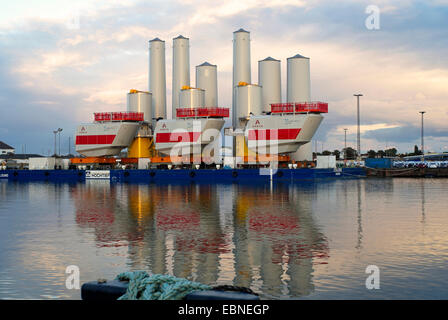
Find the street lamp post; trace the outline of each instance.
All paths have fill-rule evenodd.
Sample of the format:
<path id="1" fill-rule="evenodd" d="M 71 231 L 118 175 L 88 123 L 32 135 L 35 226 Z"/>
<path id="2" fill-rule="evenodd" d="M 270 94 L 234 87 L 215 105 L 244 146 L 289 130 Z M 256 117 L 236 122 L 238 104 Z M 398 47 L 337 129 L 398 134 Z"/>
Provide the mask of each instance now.
<path id="1" fill-rule="evenodd" d="M 56 146 L 56 135 L 59 131 L 57 130 L 55 130 L 53 131 L 54 135 L 54 155 L 56 158 L 56 151 L 57 153 Z"/>
<path id="2" fill-rule="evenodd" d="M 357 97 L 357 144 L 358 160 L 360 160 L 361 156 L 360 137 L 360 109 L 359 98 L 364 95 L 362 94 L 355 94 L 353 95 Z"/>
<path id="3" fill-rule="evenodd" d="M 424 126 L 423 117 L 425 112 L 426 114 L 426 111 L 421 111 L 419 112 L 421 115 L 421 145 L 422 157 L 422 161 L 424 161 Z"/>
<path id="4" fill-rule="evenodd" d="M 59 132 L 59 153 L 60 151 L 60 133 L 63 129 L 62 128 L 58 128 L 58 129 L 53 131 L 54 135 L 54 154 L 55 158 L 58 154 L 57 153 L 56 140 L 56 136 Z"/>
<path id="5" fill-rule="evenodd" d="M 347 150 L 346 139 L 347 130 L 349 129 L 345 128 L 344 129 L 344 160 L 346 160 L 346 154 Z"/>
<path id="6" fill-rule="evenodd" d="M 63 130 L 62 128 L 58 128 L 59 136 L 59 142 L 58 140 L 59 144 L 59 156 L 61 154 L 60 139 L 60 137 L 61 139 L 60 134 Z"/>

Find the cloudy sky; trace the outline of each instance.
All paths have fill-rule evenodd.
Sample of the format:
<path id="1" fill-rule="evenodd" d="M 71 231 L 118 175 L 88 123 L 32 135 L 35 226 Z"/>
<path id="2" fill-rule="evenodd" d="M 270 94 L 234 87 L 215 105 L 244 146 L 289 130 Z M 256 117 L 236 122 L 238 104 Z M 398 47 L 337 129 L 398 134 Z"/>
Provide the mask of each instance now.
<path id="1" fill-rule="evenodd" d="M 327 101 L 330 109 L 316 135 L 317 149 L 342 149 L 344 144 L 344 128 L 348 128 L 347 143 L 356 147 L 356 101 L 353 93 L 361 93 L 362 150 L 396 147 L 402 152 L 412 151 L 415 144 L 420 145 L 420 110 L 425 110 L 425 145 L 428 151 L 448 151 L 448 0 L 397 1 L 323 0 L 231 0 L 221 1 L 187 0 L 177 1 L 161 0 L 139 1 L 110 0 L 80 1 L 17 0 L 2 2 L 0 13 L 0 140 L 14 146 L 17 150 L 45 154 L 53 152 L 54 137 L 52 131 L 60 127 L 64 129 L 61 136 L 62 153 L 67 153 L 69 136 L 73 137 L 77 123 L 92 121 L 94 111 L 121 111 L 126 109 L 126 94 L 131 88 L 148 90 L 148 40 L 158 37 L 166 41 L 167 83 L 167 106 L 171 105 L 171 73 L 172 39 L 180 34 L 190 38 L 191 81 L 194 85 L 194 67 L 205 61 L 218 65 L 219 102 L 221 106 L 231 107 L 232 55 L 232 32 L 242 27 L 251 32 L 252 80 L 258 79 L 257 61 L 269 56 L 282 60 L 282 92 L 286 97 L 286 58 L 298 53 L 311 58 L 312 100 Z M 379 8 L 379 29 L 366 28 L 366 20 L 371 21 L 366 10 L 371 4 Z"/>

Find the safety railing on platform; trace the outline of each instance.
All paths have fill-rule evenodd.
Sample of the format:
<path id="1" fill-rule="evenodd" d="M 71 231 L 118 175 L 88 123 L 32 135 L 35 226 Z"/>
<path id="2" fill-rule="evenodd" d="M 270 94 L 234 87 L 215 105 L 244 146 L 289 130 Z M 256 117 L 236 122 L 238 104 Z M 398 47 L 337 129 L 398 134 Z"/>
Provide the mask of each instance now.
<path id="1" fill-rule="evenodd" d="M 102 113 L 94 113 L 94 120 L 97 122 L 120 121 L 143 121 L 144 119 L 144 113 L 140 112 L 104 112 Z"/>
<path id="2" fill-rule="evenodd" d="M 177 117 L 181 118 L 202 117 L 215 117 L 222 118 L 229 117 L 229 109 L 227 108 L 211 107 L 203 107 L 201 108 L 180 108 L 176 109 L 176 113 Z"/>
<path id="3" fill-rule="evenodd" d="M 271 113 L 328 113 L 328 103 L 320 102 L 297 102 L 295 103 L 281 103 L 271 104 Z"/>

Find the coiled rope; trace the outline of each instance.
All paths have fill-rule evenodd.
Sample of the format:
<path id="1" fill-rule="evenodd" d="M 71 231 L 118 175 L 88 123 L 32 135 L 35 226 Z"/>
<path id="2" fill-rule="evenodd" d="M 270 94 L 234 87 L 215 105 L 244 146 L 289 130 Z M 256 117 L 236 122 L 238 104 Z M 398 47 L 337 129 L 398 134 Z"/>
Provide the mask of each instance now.
<path id="1" fill-rule="evenodd" d="M 116 278 L 116 280 L 125 281 L 129 281 L 129 284 L 126 293 L 122 296 L 117 299 L 119 300 L 182 300 L 187 295 L 195 291 L 208 290 L 212 289 L 210 286 L 200 283 L 168 275 L 159 275 L 161 274 L 150 275 L 145 271 L 136 271 L 132 272 L 124 272 L 119 274 Z"/>

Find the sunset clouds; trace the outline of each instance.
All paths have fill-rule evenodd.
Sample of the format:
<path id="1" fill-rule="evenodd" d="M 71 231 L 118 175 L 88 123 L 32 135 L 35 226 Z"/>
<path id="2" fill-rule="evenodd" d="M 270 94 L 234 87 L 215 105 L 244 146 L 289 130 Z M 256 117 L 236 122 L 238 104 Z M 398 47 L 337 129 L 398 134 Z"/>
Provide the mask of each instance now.
<path id="1" fill-rule="evenodd" d="M 361 92 L 362 150 L 396 146 L 402 152 L 412 151 L 414 144 L 419 144 L 420 130 L 420 110 L 425 110 L 426 144 L 431 151 L 448 151 L 448 3 L 444 1 L 282 1 L 80 1 L 75 3 L 67 1 L 16 1 L 3 6 L 0 15 L 0 111 L 0 140 L 19 148 L 25 143 L 31 152 L 46 153 L 52 146 L 52 129 L 63 126 L 65 140 L 78 123 L 91 121 L 93 111 L 124 111 L 127 91 L 132 88 L 148 90 L 148 40 L 158 37 L 166 41 L 167 102 L 170 107 L 172 38 L 180 34 L 190 38 L 191 81 L 194 85 L 194 67 L 205 60 L 218 65 L 219 102 L 221 106 L 231 107 L 232 51 L 232 32 L 241 27 L 251 32 L 252 82 L 258 82 L 257 61 L 271 56 L 282 61 L 282 89 L 284 99 L 286 95 L 286 58 L 299 53 L 311 58 L 312 100 L 328 101 L 330 110 L 315 137 L 323 142 L 325 149 L 342 149 L 344 140 L 344 128 L 348 128 L 348 142 L 355 145 L 356 101 L 352 94 Z M 379 30 L 367 30 L 365 8 L 372 3 L 380 8 L 381 22 Z"/>

